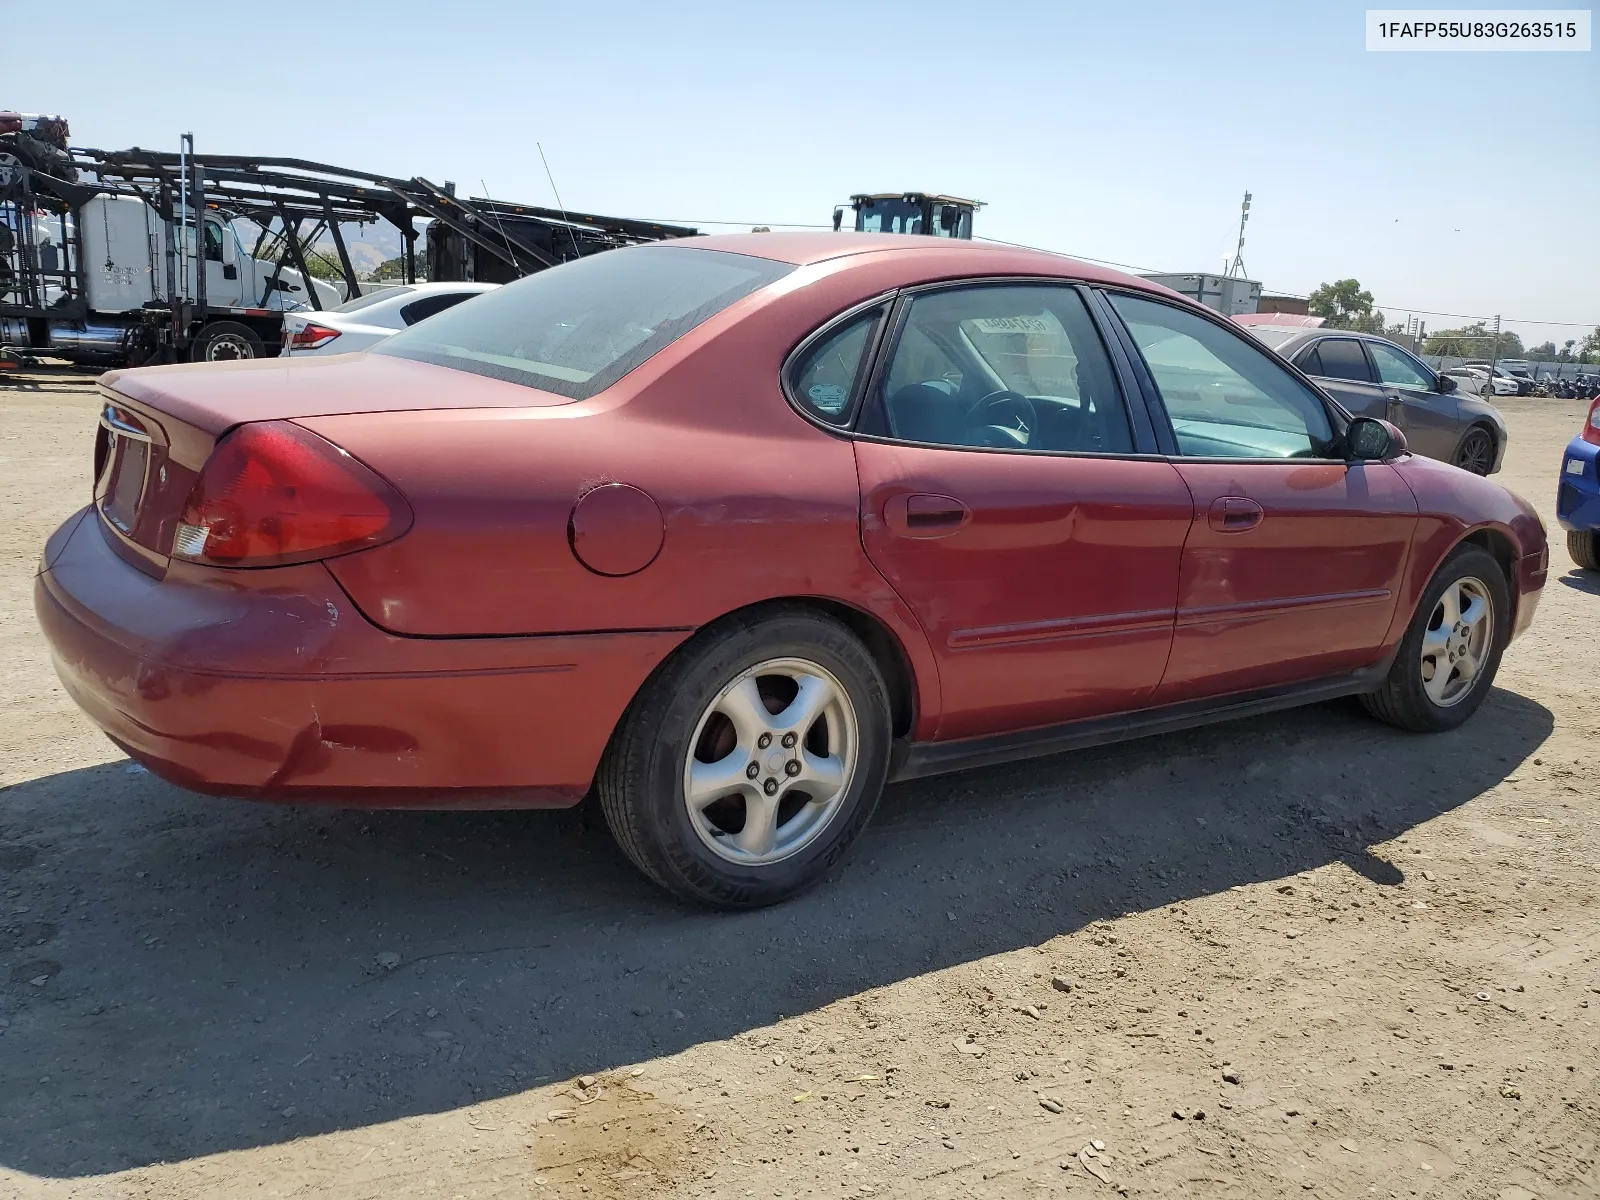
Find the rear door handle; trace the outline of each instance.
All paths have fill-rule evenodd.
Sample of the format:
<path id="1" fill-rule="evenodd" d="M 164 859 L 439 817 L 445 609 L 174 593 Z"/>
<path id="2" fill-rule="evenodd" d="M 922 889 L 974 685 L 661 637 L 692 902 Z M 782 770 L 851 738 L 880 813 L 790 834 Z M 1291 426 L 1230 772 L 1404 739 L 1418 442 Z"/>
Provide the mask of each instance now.
<path id="1" fill-rule="evenodd" d="M 1225 496 L 1215 500 L 1209 508 L 1209 525 L 1214 531 L 1228 533 L 1242 532 L 1255 528 L 1264 520 L 1264 509 L 1255 501 L 1243 497 Z"/>
<path id="2" fill-rule="evenodd" d="M 939 538 L 955 533 L 971 519 L 971 510 L 962 502 L 949 496 L 920 493 L 911 493 L 894 496 L 885 504 L 884 517 L 887 527 L 901 536 L 917 538 Z"/>

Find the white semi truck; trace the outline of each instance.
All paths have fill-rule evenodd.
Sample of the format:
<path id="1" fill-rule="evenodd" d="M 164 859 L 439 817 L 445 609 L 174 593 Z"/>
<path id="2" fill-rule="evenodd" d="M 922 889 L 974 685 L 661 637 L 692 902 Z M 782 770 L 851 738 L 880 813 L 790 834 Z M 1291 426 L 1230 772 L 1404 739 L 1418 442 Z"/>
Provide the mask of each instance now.
<path id="1" fill-rule="evenodd" d="M 170 234 L 178 299 L 189 306 L 187 358 L 196 361 L 257 357 L 275 351 L 281 337 L 282 313 L 311 307 L 332 308 L 343 302 L 341 289 L 314 278 L 309 281 L 320 303 L 312 304 L 301 272 L 250 256 L 234 222 L 219 212 L 203 212 L 197 246 L 193 221 L 180 208 L 174 229 L 151 206 L 138 196 L 98 194 L 61 216 L 24 220 L 25 231 L 11 231 L 32 237 L 33 253 L 25 256 L 37 264 L 38 316 L 0 318 L 0 343 L 85 364 L 120 365 L 147 359 L 158 341 L 149 319 L 153 309 L 167 307 L 169 296 L 166 262 Z M 74 289 L 68 260 L 76 249 L 81 260 L 81 304 L 71 304 Z M 205 272 L 204 311 L 195 313 L 199 270 Z"/>
<path id="2" fill-rule="evenodd" d="M 21 355 L 57 357 L 87 365 L 118 366 L 165 360 L 211 361 L 276 354 L 285 311 L 338 306 L 344 291 L 285 263 L 258 258 L 246 251 L 242 231 L 259 243 L 260 226 L 239 219 L 188 186 L 200 176 L 187 170 L 157 191 L 90 179 L 65 145 L 66 121 L 0 112 L 0 347 Z"/>

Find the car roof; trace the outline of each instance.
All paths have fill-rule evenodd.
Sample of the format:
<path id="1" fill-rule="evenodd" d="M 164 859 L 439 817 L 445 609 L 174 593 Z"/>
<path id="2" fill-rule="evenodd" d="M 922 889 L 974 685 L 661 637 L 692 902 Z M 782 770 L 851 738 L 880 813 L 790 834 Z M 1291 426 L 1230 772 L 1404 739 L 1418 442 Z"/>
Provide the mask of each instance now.
<path id="1" fill-rule="evenodd" d="M 897 258 L 924 259 L 932 271 L 948 270 L 954 261 L 960 274 L 1046 274 L 1131 287 L 1169 297 L 1180 294 L 1151 281 L 1047 251 L 1007 244 L 934 237 L 925 235 L 815 232 L 781 232 L 699 236 L 649 244 L 653 245 L 704 249 L 746 255 L 802 266 L 858 255 L 893 253 Z"/>

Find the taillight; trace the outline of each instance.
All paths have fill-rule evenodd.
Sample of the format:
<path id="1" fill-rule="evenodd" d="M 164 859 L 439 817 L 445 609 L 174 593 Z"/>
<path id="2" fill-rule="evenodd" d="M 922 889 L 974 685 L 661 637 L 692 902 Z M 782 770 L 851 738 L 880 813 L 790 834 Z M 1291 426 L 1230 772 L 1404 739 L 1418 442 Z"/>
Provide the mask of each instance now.
<path id="1" fill-rule="evenodd" d="M 285 346 L 289 349 L 314 349 L 322 347 L 340 336 L 340 331 L 310 322 L 308 322 L 291 334 L 285 328 Z"/>
<path id="2" fill-rule="evenodd" d="M 411 524 L 411 508 L 387 482 L 342 449 L 301 427 L 282 420 L 244 425 L 220 441 L 204 465 L 186 503 L 174 541 L 173 557 L 217 566 L 254 567 L 311 561 L 374 545 L 401 535 Z"/>
<path id="3" fill-rule="evenodd" d="M 1586 421 L 1581 433 L 1582 440 L 1593 444 L 1600 445 L 1600 396 L 1592 404 Z"/>

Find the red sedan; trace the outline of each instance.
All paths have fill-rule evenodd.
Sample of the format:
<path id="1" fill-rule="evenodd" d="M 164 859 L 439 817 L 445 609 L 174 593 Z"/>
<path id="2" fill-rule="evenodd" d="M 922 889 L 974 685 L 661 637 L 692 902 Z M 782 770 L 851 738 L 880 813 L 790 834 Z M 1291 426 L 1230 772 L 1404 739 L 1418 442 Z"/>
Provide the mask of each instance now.
<path id="1" fill-rule="evenodd" d="M 1409 453 L 1394 427 L 1348 413 L 1229 322 L 1152 284 L 1042 253 L 906 236 L 766 235 L 702 238 L 609 252 L 540 273 L 429 319 L 364 355 L 114 372 L 104 377 L 94 499 L 47 542 L 35 606 L 66 688 L 122 749 L 166 779 L 193 790 L 262 799 L 424 807 L 563 806 L 594 792 L 621 846 L 646 875 L 684 897 L 732 908 L 794 895 L 839 860 L 866 824 L 885 783 L 1354 694 L 1380 719 L 1419 732 L 1459 726 L 1486 697 L 1506 644 L 1529 624 L 1547 571 L 1546 534 L 1532 507 L 1488 480 Z"/>

